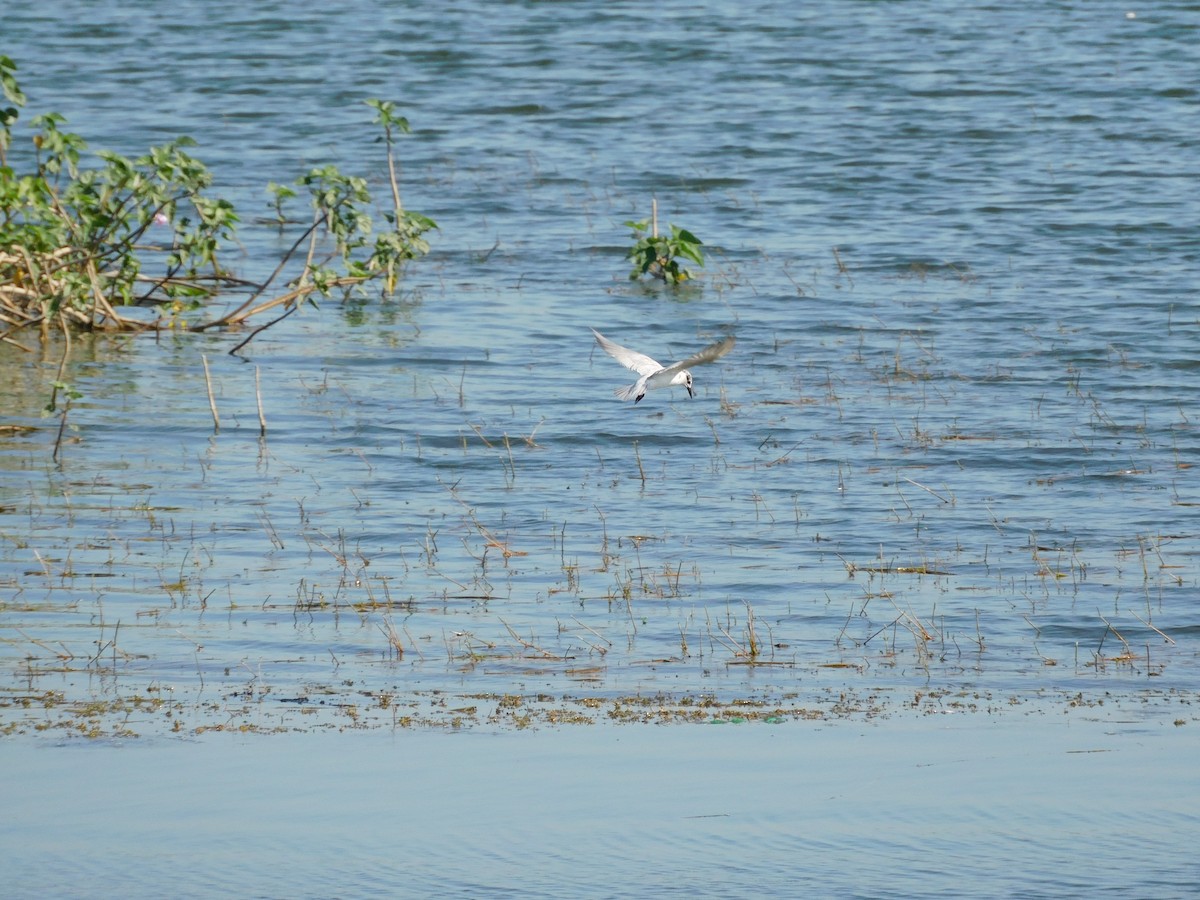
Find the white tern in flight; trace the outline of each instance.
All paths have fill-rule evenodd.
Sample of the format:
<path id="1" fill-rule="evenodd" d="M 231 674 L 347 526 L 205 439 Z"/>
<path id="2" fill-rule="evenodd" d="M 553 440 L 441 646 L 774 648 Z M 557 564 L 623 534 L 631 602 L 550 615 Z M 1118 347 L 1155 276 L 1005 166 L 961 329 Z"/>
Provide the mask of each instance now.
<path id="1" fill-rule="evenodd" d="M 706 347 L 688 358 L 665 367 L 650 357 L 617 344 L 607 338 L 594 329 L 591 329 L 600 347 L 610 356 L 627 368 L 637 373 L 641 377 L 632 385 L 614 390 L 614 394 L 621 400 L 633 399 L 635 403 L 641 400 L 649 389 L 674 385 L 684 385 L 690 397 L 694 396 L 692 376 L 689 369 L 694 366 L 711 363 L 728 353 L 735 343 L 735 338 L 731 335 Z"/>

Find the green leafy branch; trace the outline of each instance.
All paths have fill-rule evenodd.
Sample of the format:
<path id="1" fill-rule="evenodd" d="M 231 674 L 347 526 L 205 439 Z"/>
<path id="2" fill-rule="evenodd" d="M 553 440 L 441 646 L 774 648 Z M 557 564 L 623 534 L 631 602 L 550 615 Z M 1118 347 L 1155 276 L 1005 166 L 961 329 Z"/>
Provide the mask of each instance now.
<path id="1" fill-rule="evenodd" d="M 347 175 L 332 165 L 312 169 L 295 183 L 307 191 L 312 211 L 312 223 L 296 240 L 266 282 L 236 310 L 193 328 L 198 330 L 235 325 L 270 309 L 285 306 L 285 313 L 255 331 L 251 336 L 229 352 L 238 352 L 252 337 L 294 312 L 301 300 L 315 304 L 316 298 L 356 289 L 366 282 L 382 278 L 384 293 L 393 293 L 404 264 L 429 252 L 430 247 L 423 234 L 438 227 L 430 217 L 402 208 L 394 149 L 394 133 L 409 133 L 408 120 L 396 115 L 393 103 L 371 99 L 365 103 L 378 111 L 374 122 L 383 128 L 393 209 L 382 214 L 389 227 L 375 235 L 369 208 L 372 198 L 365 178 Z M 305 254 L 300 273 L 288 283 L 288 291 L 265 301 L 261 297 L 303 249 Z M 280 224 L 288 222 L 282 207 L 298 193 L 289 187 L 273 184 L 267 186 Z"/>
<path id="2" fill-rule="evenodd" d="M 26 326 L 44 322 L 60 326 L 128 330 L 162 327 L 163 319 L 132 318 L 117 312 L 122 306 L 147 305 L 167 306 L 172 327 L 183 310 L 194 309 L 234 280 L 219 264 L 220 247 L 233 240 L 239 218 L 231 202 L 207 194 L 214 180 L 208 169 L 185 150 L 195 143 L 183 137 L 132 159 L 110 152 L 97 152 L 98 166 L 86 168 L 81 164 L 87 145 L 82 137 L 66 130 L 64 117 L 51 111 L 31 119 L 32 170 L 21 172 L 8 164 L 16 126 L 26 99 L 16 79 L 16 64 L 0 55 L 0 85 L 7 105 L 0 107 L 0 323 L 0 341 Z M 405 263 L 430 251 L 425 234 L 438 226 L 427 216 L 401 207 L 394 139 L 411 128 L 392 103 L 370 99 L 384 139 L 393 208 L 382 213 L 388 227 L 373 232 L 372 198 L 365 178 L 343 174 L 333 165 L 314 168 L 290 186 L 268 184 L 279 226 L 288 225 L 284 204 L 306 192 L 313 219 L 266 281 L 237 309 L 206 322 L 184 326 L 195 331 L 236 325 L 261 312 L 281 305 L 293 312 L 299 301 L 356 289 L 367 281 L 380 280 L 386 293 L 394 291 Z M 281 295 L 268 297 L 273 284 L 289 270 L 293 275 Z"/>

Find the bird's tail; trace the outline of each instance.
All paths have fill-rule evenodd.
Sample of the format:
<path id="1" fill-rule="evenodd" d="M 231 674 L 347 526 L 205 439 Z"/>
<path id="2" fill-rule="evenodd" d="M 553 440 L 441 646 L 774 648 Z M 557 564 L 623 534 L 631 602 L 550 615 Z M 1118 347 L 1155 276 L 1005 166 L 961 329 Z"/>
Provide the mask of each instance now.
<path id="1" fill-rule="evenodd" d="M 637 396 L 639 384 L 635 383 L 626 387 L 615 389 L 614 394 L 617 398 L 624 401 L 633 400 Z"/>

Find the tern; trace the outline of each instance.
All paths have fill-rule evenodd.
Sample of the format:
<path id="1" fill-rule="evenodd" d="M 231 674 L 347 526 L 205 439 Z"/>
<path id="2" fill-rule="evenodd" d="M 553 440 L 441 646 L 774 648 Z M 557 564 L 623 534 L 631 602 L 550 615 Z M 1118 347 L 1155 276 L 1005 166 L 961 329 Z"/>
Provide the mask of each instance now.
<path id="1" fill-rule="evenodd" d="M 613 393 L 621 400 L 633 399 L 636 404 L 641 400 L 649 389 L 674 385 L 684 385 L 690 397 L 694 397 L 692 376 L 689 369 L 694 366 L 711 363 L 728 353 L 735 343 L 735 338 L 731 335 L 706 347 L 690 357 L 666 366 L 643 354 L 614 343 L 593 328 L 592 331 L 600 347 L 615 360 L 640 376 L 635 384 L 617 389 Z"/>

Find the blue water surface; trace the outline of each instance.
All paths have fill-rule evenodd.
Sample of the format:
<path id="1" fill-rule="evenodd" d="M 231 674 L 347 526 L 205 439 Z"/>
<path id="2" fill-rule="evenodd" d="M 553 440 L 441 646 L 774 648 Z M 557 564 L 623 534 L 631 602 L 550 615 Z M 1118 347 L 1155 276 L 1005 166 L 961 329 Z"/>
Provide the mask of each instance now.
<path id="1" fill-rule="evenodd" d="M 328 732 L 350 742 L 363 729 L 501 732 L 610 721 L 708 722 L 767 718 L 802 735 L 819 722 L 886 772 L 890 728 L 936 743 L 945 717 L 969 716 L 1018 745 L 1033 719 L 1091 715 L 1181 761 L 1200 683 L 1195 391 L 1199 33 L 1194 7 L 921 3 L 525 3 L 393 4 L 179 3 L 161 6 L 9 0 L 0 44 L 28 97 L 8 158 L 16 170 L 32 165 L 31 116 L 55 109 L 96 148 L 131 154 L 186 134 L 243 220 L 222 261 L 248 281 L 266 279 L 296 234 L 272 225 L 267 188 L 329 163 L 363 176 L 386 203 L 386 166 L 366 98 L 394 100 L 413 127 L 398 143 L 403 202 L 437 220 L 430 256 L 410 264 L 398 291 L 307 307 L 228 354 L 249 332 L 76 337 L 63 376 L 78 390 L 54 461 L 61 419 L 42 415 L 65 347 L 11 330 L 1 343 L 0 522 L 0 723 L 10 747 L 83 735 L 170 749 L 199 731 Z M 1064 830 L 1063 810 L 1094 798 L 1097 784 L 1071 780 L 1042 819 L 1011 800 L 1040 758 L 969 752 L 982 801 L 963 814 L 949 788 L 898 825 L 933 841 L 870 846 L 886 871 L 904 869 L 960 822 L 942 854 L 979 860 L 1007 828 L 1004 860 L 1029 872 L 1026 894 L 1178 894 L 1195 822 L 1164 804 L 1166 780 L 1110 821 L 1114 836 L 1154 823 L 1159 855 L 1139 875 L 1115 865 L 1087 884 L 1096 829 Z M 657 390 L 634 406 L 611 395 L 634 378 L 595 347 L 589 327 L 667 363 L 733 333 L 734 352 L 694 372 L 696 396 Z M 661 228 L 680 224 L 703 239 L 707 262 L 680 288 L 628 280 L 629 220 L 647 219 L 655 199 Z M 419 881 L 420 892 L 503 893 L 488 877 L 497 849 L 461 854 L 465 880 Z M 633 806 L 610 821 L 656 849 L 616 870 L 623 885 L 674 851 L 648 835 L 644 810 Z M 886 880 L 852 882 L 821 869 L 803 892 L 886 894 Z M 701 852 L 737 858 L 777 831 L 712 836 Z M 970 868 L 982 894 L 1022 892 L 1010 869 Z M 758 867 L 707 887 L 726 895 L 757 884 Z M 364 876 L 313 893 L 392 891 Z M 728 770 L 735 781 L 762 748 L 751 740 Z M 594 764 L 564 762 L 556 777 L 587 780 Z M 547 841 L 525 809 L 522 848 Z M 252 891 L 294 893 L 286 873 Z M 221 428 L 215 429 L 201 355 L 206 356 Z M 208 312 L 238 305 L 246 295 L 230 290 Z M 858 838 L 853 829 L 827 840 L 842 852 Z M 1078 868 L 1035 889 L 1066 858 Z M 490 771 L 483 751 L 460 765 Z M 1043 853 L 1052 831 L 1064 856 Z M 928 893 L 960 893 L 935 878 Z"/>

